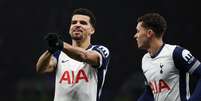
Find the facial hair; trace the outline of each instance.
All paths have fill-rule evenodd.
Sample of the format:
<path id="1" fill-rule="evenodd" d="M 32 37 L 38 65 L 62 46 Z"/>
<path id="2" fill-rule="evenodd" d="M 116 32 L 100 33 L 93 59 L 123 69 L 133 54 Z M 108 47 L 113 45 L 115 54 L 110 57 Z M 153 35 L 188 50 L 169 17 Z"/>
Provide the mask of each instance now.
<path id="1" fill-rule="evenodd" d="M 83 34 L 82 33 L 79 35 L 74 35 L 72 32 L 71 37 L 73 40 L 77 40 L 78 41 L 83 39 Z"/>

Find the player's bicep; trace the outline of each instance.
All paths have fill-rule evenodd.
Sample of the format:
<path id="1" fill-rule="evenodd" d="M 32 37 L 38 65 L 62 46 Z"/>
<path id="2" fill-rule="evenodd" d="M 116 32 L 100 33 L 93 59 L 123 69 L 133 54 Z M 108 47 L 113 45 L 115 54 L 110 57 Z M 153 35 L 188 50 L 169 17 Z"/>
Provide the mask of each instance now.
<path id="1" fill-rule="evenodd" d="M 49 64 L 49 66 L 53 67 L 54 69 L 56 67 L 57 63 L 57 59 L 53 56 L 52 55 L 51 60 Z"/>
<path id="2" fill-rule="evenodd" d="M 100 62 L 101 58 L 98 52 L 94 51 L 90 51 L 92 50 L 88 51 L 85 52 L 84 61 L 92 65 L 96 65 L 94 66 L 99 65 L 99 60 Z"/>
<path id="3" fill-rule="evenodd" d="M 57 61 L 55 57 L 51 56 L 51 58 L 48 65 L 44 71 L 42 72 L 53 72 L 56 67 L 57 63 Z"/>
<path id="4" fill-rule="evenodd" d="M 107 65 L 109 63 L 110 53 L 108 49 L 109 48 L 107 48 L 103 46 L 98 46 L 92 49 L 94 50 L 92 51 L 96 52 L 99 58 L 98 63 L 99 64 L 94 66 L 98 67 L 101 67 L 102 65 Z M 104 67 L 106 66 L 102 66 Z"/>
<path id="5" fill-rule="evenodd" d="M 190 51 L 187 50 L 180 47 L 176 47 L 173 53 L 174 62 L 176 67 L 180 70 L 191 73 L 192 74 L 196 69 L 200 67 L 200 61 L 195 58 L 190 52 Z"/>

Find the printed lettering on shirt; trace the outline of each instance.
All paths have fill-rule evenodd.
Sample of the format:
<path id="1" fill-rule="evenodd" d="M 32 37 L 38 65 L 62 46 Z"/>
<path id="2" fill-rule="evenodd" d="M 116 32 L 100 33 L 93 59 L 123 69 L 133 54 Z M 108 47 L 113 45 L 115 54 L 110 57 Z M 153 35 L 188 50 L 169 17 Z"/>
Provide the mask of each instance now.
<path id="1" fill-rule="evenodd" d="M 153 81 L 149 82 L 149 86 L 151 87 L 153 93 L 161 93 L 161 92 L 170 90 L 170 88 L 168 84 L 168 82 L 167 84 L 164 80 L 160 79 L 157 83 L 157 81 Z"/>
<path id="2" fill-rule="evenodd" d="M 102 46 L 100 46 L 96 49 L 98 49 L 104 57 L 108 57 L 109 55 L 109 51 L 106 47 Z"/>
<path id="3" fill-rule="evenodd" d="M 182 56 L 185 61 L 189 64 L 191 64 L 192 63 L 194 58 L 189 51 L 185 49 L 185 50 L 182 51 Z"/>
<path id="4" fill-rule="evenodd" d="M 67 71 L 69 70 L 64 71 L 64 72 L 61 77 L 59 83 L 67 82 L 69 84 L 79 83 L 80 80 L 85 80 L 83 81 L 88 82 L 88 78 L 84 70 L 82 69 L 80 69 L 76 75 L 74 72 L 75 71 Z"/>

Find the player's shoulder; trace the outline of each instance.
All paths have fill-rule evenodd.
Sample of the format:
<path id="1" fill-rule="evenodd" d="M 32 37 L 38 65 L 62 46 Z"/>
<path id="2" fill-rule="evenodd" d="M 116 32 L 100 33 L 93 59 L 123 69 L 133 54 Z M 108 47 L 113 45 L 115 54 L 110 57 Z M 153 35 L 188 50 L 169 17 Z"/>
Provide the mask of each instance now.
<path id="1" fill-rule="evenodd" d="M 103 55 L 103 56 L 107 57 L 111 54 L 110 53 L 109 49 L 105 46 L 101 45 L 92 45 L 91 48 L 91 50 L 93 50 L 97 51 Z"/>
<path id="2" fill-rule="evenodd" d="M 174 48 L 174 54 L 176 55 L 181 54 L 185 55 L 183 54 L 187 54 L 191 52 L 187 49 L 179 45 L 175 45 L 177 46 Z"/>
<path id="3" fill-rule="evenodd" d="M 159 56 L 169 54 L 171 54 L 177 46 L 178 45 L 164 44 L 161 48 L 159 52 L 158 54 L 157 52 L 157 55 L 155 57 L 159 55 Z M 149 53 L 147 52 L 148 53 L 144 54 L 143 59 L 144 60 L 151 58 L 154 58 L 152 57 L 151 57 Z"/>
<path id="4" fill-rule="evenodd" d="M 143 59 L 150 57 L 150 54 L 148 52 L 143 55 Z"/>
<path id="5" fill-rule="evenodd" d="M 185 48 L 179 45 L 176 45 L 166 44 L 166 47 L 170 48 L 174 50 L 178 49 L 181 50 L 185 50 Z"/>
<path id="6" fill-rule="evenodd" d="M 176 56 L 182 56 L 184 58 L 188 56 L 189 55 L 191 55 L 191 52 L 187 49 L 181 46 L 177 45 L 174 50 L 174 51 L 173 55 Z"/>
<path id="7" fill-rule="evenodd" d="M 173 57 L 178 56 L 182 55 L 180 54 L 185 54 L 186 52 L 189 53 L 189 51 L 181 46 L 180 45 L 176 45 L 166 44 L 165 47 L 164 51 L 169 52 Z"/>
<path id="8" fill-rule="evenodd" d="M 179 45 L 166 44 L 165 43 L 164 50 L 168 51 L 172 51 Z"/>
<path id="9" fill-rule="evenodd" d="M 150 54 L 148 52 L 144 54 L 142 58 L 142 63 L 143 63 L 151 58 Z"/>
<path id="10" fill-rule="evenodd" d="M 102 45 L 91 45 L 93 49 L 94 48 L 107 48 L 108 49 L 106 46 Z"/>

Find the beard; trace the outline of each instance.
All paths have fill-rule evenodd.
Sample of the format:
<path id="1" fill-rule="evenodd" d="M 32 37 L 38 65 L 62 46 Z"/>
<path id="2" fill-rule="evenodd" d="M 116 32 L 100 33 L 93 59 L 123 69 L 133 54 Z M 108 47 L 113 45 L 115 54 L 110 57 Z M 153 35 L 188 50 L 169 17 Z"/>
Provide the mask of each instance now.
<path id="1" fill-rule="evenodd" d="M 77 34 L 72 34 L 71 37 L 73 40 L 77 40 L 78 41 L 83 39 L 83 35 L 81 34 L 79 34 L 75 35 Z"/>
<path id="2" fill-rule="evenodd" d="M 140 40 L 142 41 L 137 41 L 138 47 L 138 48 L 142 49 L 146 49 L 150 47 L 149 44 L 149 40 L 145 38 L 143 39 Z"/>
<path id="3" fill-rule="evenodd" d="M 82 35 L 81 37 L 70 37 L 74 40 L 78 40 L 76 41 L 81 40 L 83 39 Z"/>

